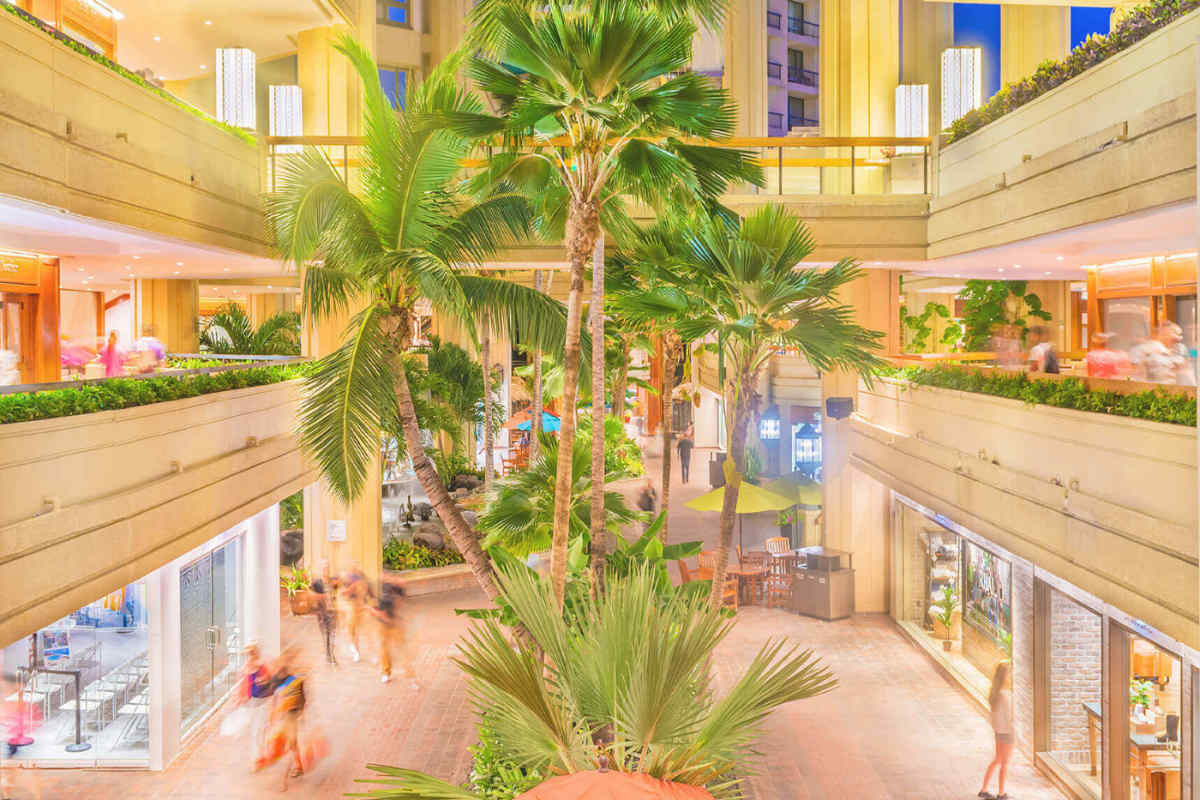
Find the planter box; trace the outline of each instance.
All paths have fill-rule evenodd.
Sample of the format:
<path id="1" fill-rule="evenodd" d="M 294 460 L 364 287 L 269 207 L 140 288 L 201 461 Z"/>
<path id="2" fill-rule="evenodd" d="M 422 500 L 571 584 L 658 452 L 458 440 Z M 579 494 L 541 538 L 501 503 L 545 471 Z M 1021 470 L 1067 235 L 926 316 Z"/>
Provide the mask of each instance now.
<path id="1" fill-rule="evenodd" d="M 467 564 L 455 564 L 450 566 L 398 571 L 384 570 L 390 581 L 400 586 L 408 596 L 416 596 L 453 591 L 475 587 L 477 583 Z"/>

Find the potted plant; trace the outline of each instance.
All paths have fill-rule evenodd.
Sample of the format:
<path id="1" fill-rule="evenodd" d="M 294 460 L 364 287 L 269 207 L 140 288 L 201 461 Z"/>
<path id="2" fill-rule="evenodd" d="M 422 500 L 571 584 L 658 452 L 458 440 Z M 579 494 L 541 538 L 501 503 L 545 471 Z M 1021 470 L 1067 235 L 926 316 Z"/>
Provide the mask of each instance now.
<path id="1" fill-rule="evenodd" d="M 795 506 L 791 508 L 777 512 L 777 524 L 779 528 L 779 536 L 791 539 L 794 522 L 796 521 L 799 511 Z"/>
<path id="2" fill-rule="evenodd" d="M 943 640 L 943 649 L 948 652 L 952 649 L 953 640 L 961 636 L 961 609 L 958 596 L 951 584 L 944 584 L 938 602 L 930 606 L 930 614 L 933 624 L 934 636 Z"/>
<path id="3" fill-rule="evenodd" d="M 290 607 L 293 615 L 305 615 L 311 612 L 309 593 L 312 581 L 310 573 L 306 567 L 296 566 L 285 574 L 281 574 L 280 581 L 281 588 L 285 589 L 288 593 Z"/>

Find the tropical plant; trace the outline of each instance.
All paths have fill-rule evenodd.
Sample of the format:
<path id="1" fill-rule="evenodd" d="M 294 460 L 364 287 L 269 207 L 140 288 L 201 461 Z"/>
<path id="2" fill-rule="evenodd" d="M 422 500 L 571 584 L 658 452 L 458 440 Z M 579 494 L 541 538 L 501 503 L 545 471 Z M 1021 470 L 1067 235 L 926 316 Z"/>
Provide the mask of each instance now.
<path id="1" fill-rule="evenodd" d="M 901 306 L 900 313 L 902 326 L 911 332 L 905 338 L 905 351 L 912 353 L 926 353 L 933 330 L 931 322 L 934 318 L 950 319 L 950 310 L 943 304 L 929 300 L 920 314 L 909 314 L 906 306 Z M 942 344 L 953 347 L 962 336 L 962 328 L 955 322 L 951 322 L 945 329 L 939 340 Z"/>
<path id="2" fill-rule="evenodd" d="M 643 316 L 675 316 L 681 337 L 692 340 L 708 339 L 717 353 L 727 398 L 729 449 L 723 468 L 726 480 L 713 585 L 722 587 L 731 543 L 738 491 L 746 469 L 745 458 L 748 423 L 756 414 L 758 400 L 756 388 L 762 369 L 781 347 L 795 350 L 820 372 L 842 369 L 858 372 L 867 380 L 883 363 L 874 353 L 880 335 L 853 322 L 853 309 L 837 301 L 837 292 L 861 274 L 854 262 L 847 258 L 827 269 L 797 269 L 797 265 L 813 251 L 813 241 L 804 223 L 781 206 L 766 205 L 742 220 L 723 215 L 696 216 L 684 231 L 688 257 L 659 271 L 660 284 L 643 291 L 639 301 Z M 720 606 L 720 590 L 712 591 L 713 608 Z"/>
<path id="3" fill-rule="evenodd" d="M 382 564 L 387 569 L 396 571 L 445 566 L 453 564 L 463 563 L 464 559 L 455 549 L 447 547 L 441 550 L 434 550 L 421 544 L 399 538 L 390 538 L 382 545 Z"/>
<path id="4" fill-rule="evenodd" d="M 480 366 L 466 350 L 453 343 L 444 341 L 435 335 L 429 337 L 429 344 L 416 349 L 405 359 L 406 373 L 421 429 L 431 433 L 444 433 L 452 444 L 451 452 L 461 453 L 469 429 L 483 420 L 483 378 Z M 501 409 L 493 409 L 493 425 L 502 423 Z"/>
<path id="5" fill-rule="evenodd" d="M 630 228 L 623 198 L 630 197 L 655 205 L 683 194 L 714 198 L 733 179 L 761 182 L 761 172 L 748 152 L 702 146 L 685 140 L 728 137 L 733 131 L 734 111 L 725 93 L 706 77 L 689 70 L 695 25 L 689 3 L 662 3 L 657 7 L 611 0 L 573 1 L 489 0 L 472 11 L 470 78 L 495 102 L 495 114 L 461 114 L 444 117 L 454 129 L 483 140 L 501 137 L 504 149 L 493 154 L 479 180 L 482 185 L 511 184 L 534 199 L 539 229 L 553 236 L 565 231 L 570 272 L 565 349 L 561 460 L 557 467 L 557 498 L 550 576 L 560 605 L 564 590 L 573 443 L 576 433 L 575 408 L 581 356 L 581 329 L 585 267 L 591 258 L 593 285 L 603 287 L 602 229 L 617 237 Z"/>
<path id="6" fill-rule="evenodd" d="M 288 571 L 280 576 L 280 587 L 287 591 L 289 597 L 293 597 L 300 592 L 310 590 L 312 583 L 312 579 L 311 574 L 307 568 L 299 566 L 294 566 Z"/>
<path id="7" fill-rule="evenodd" d="M 283 499 L 280 503 L 280 530 L 285 531 L 303 529 L 303 491 L 299 491 Z"/>
<path id="8" fill-rule="evenodd" d="M 263 355 L 300 355 L 300 315 L 295 312 L 281 312 L 273 315 L 256 327 L 241 304 L 230 302 L 217 310 L 208 320 L 199 338 L 201 348 L 210 352 L 220 354 Z"/>
<path id="9" fill-rule="evenodd" d="M 485 714 L 477 727 L 479 739 L 478 744 L 470 748 L 472 755 L 472 767 L 468 782 L 481 800 L 509 800 L 541 783 L 547 777 L 535 769 L 527 769 L 505 752 L 501 739 Z"/>
<path id="10" fill-rule="evenodd" d="M 625 576 L 608 573 L 606 592 L 579 596 L 580 612 L 567 616 L 559 611 L 552 586 L 523 570 L 500 570 L 503 595 L 531 639 L 515 648 L 498 619 L 483 619 L 460 645 L 459 667 L 468 675 L 473 701 L 494 727 L 499 745 L 517 763 L 545 774 L 573 773 L 601 767 L 704 787 L 718 798 L 740 797 L 740 781 L 734 773 L 753 757 L 753 746 L 770 711 L 788 702 L 816 696 L 834 689 L 836 680 L 812 653 L 776 640 L 765 643 L 733 686 L 719 698 L 712 684 L 710 664 L 715 649 L 731 632 L 733 621 L 709 611 L 705 597 L 683 592 L 662 598 L 652 572 L 640 568 Z M 411 770 L 371 766 L 380 776 L 371 782 L 379 787 L 365 796 L 375 798 L 464 798 L 478 795 Z"/>
<path id="11" fill-rule="evenodd" d="M 1024 281 L 989 281 L 973 279 L 967 281 L 960 295 L 963 301 L 963 313 L 962 334 L 964 350 L 968 352 L 988 351 L 991 347 L 991 339 L 997 326 L 1015 326 L 1020 330 L 1022 341 L 1028 326 L 1028 317 L 1049 321 L 1052 315 L 1043 309 L 1039 295 L 1025 292 L 1028 284 Z"/>
<path id="12" fill-rule="evenodd" d="M 941 596 L 934 608 L 934 616 L 944 627 L 948 639 L 950 637 L 954 619 L 954 612 L 962 610 L 957 594 L 951 584 L 943 584 Z"/>
<path id="13" fill-rule="evenodd" d="M 538 455 L 531 459 L 529 467 L 515 472 L 496 483 L 494 497 L 479 518 L 479 528 L 486 536 L 482 546 L 490 548 L 498 545 L 520 557 L 550 548 L 553 536 L 557 468 L 560 439 L 543 432 Z M 590 436 L 575 439 L 573 452 L 570 515 L 570 538 L 588 537 L 591 528 L 591 485 Z M 607 525 L 615 534 L 621 526 L 636 521 L 640 514 L 629 508 L 620 492 L 606 491 L 604 497 Z M 608 482 L 630 477 L 623 469 L 623 459 L 619 453 L 611 453 L 605 465 L 605 477 Z"/>
<path id="14" fill-rule="evenodd" d="M 1152 691 L 1154 684 L 1150 681 L 1139 680 L 1135 678 L 1130 680 L 1130 705 L 1134 707 L 1139 707 L 1144 710 L 1150 708 L 1152 697 Z"/>
<path id="15" fill-rule="evenodd" d="M 276 190 L 266 197 L 266 217 L 283 257 L 303 267 L 303 311 L 314 320 L 357 306 L 341 346 L 320 360 L 305 385 L 300 424 L 300 437 L 335 495 L 347 503 L 359 496 L 379 447 L 381 430 L 402 432 L 417 479 L 482 588 L 490 596 L 497 594 L 489 561 L 425 452 L 403 359 L 412 344 L 415 305 L 421 297 L 470 329 L 474 315 L 485 310 L 495 323 L 547 348 L 562 347 L 566 321 L 562 305 L 519 284 L 463 273 L 457 265 L 476 265 L 526 230 L 530 214 L 525 199 L 501 189 L 471 200 L 456 191 L 456 178 L 469 148 L 466 140 L 429 122 L 432 114 L 477 116 L 480 102 L 456 86 L 452 61 L 442 65 L 409 94 L 407 110 L 397 115 L 381 88 L 375 63 L 357 41 L 342 37 L 335 46 L 347 56 L 363 81 L 365 142 L 359 155 L 359 193 L 353 192 L 323 152 L 311 147 L 279 164 Z"/>

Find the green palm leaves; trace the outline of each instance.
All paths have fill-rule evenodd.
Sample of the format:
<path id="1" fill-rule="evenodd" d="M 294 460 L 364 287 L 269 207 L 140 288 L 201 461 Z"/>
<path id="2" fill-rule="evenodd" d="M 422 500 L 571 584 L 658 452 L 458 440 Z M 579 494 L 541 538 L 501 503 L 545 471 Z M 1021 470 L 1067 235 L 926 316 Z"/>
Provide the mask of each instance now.
<path id="1" fill-rule="evenodd" d="M 253 355 L 298 355 L 300 351 L 299 334 L 300 320 L 296 312 L 282 312 L 272 315 L 257 328 L 241 304 L 230 302 L 218 310 L 208 321 L 199 338 L 199 344 L 214 353 Z"/>

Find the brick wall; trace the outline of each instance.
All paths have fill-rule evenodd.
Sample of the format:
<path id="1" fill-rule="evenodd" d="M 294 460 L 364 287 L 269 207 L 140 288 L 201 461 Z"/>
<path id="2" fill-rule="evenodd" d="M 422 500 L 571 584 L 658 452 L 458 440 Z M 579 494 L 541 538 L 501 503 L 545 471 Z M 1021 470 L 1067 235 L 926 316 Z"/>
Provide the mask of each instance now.
<path id="1" fill-rule="evenodd" d="M 1033 742 L 1034 699 L 1033 638 L 1033 575 L 1031 567 L 1015 562 L 1012 566 L 1012 607 L 1013 629 L 1012 644 L 1014 715 L 1015 730 L 1018 746 L 1027 753 L 1032 752 Z"/>
<path id="2" fill-rule="evenodd" d="M 1051 590 L 1050 747 L 1052 751 L 1083 753 L 1088 748 L 1086 715 L 1081 706 L 1083 702 L 1100 702 L 1102 693 L 1102 619 L 1057 590 Z"/>

